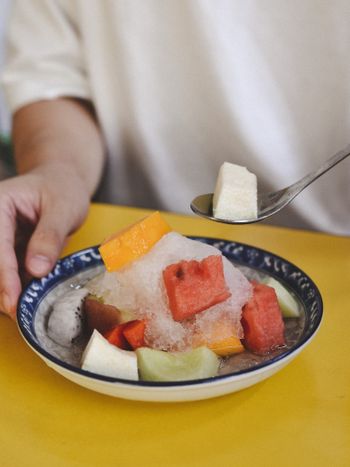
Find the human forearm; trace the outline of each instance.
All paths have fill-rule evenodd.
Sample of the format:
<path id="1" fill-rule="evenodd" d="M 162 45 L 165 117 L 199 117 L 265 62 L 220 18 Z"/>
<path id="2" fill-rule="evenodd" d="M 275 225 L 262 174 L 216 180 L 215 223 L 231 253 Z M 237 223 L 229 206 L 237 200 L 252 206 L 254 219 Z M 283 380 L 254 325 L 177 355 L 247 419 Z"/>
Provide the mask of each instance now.
<path id="1" fill-rule="evenodd" d="M 50 101 L 42 101 L 27 105 L 15 113 L 13 124 L 13 137 L 18 174 L 22 174 L 43 169 L 48 166 L 56 168 L 58 172 L 64 173 L 68 170 L 74 173 L 81 181 L 91 196 L 95 190 L 102 173 L 104 158 L 104 149 L 103 140 L 97 122 L 88 104 L 72 99 L 57 99 Z"/>

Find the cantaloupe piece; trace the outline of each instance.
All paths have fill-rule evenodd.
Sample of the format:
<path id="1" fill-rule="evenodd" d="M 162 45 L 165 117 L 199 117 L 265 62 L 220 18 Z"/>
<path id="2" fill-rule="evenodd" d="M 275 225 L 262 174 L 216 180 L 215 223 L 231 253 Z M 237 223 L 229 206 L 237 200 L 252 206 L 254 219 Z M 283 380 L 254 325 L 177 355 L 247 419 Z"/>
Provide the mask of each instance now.
<path id="1" fill-rule="evenodd" d="M 231 336 L 212 343 L 206 344 L 210 349 L 218 355 L 224 357 L 238 353 L 244 352 L 244 347 L 241 342 L 240 339 L 234 336 Z"/>
<path id="2" fill-rule="evenodd" d="M 107 270 L 111 272 L 118 270 L 130 262 L 135 260 L 147 253 L 165 234 L 171 231 L 170 227 L 162 217 L 158 211 L 157 211 L 137 222 L 118 232 L 103 242 L 99 248 L 100 253 Z"/>
<path id="3" fill-rule="evenodd" d="M 231 355 L 242 352 L 245 350 L 243 345 L 238 337 L 232 333 L 230 324 L 224 321 L 217 321 L 213 323 L 211 331 L 208 335 L 204 335 L 197 331 L 193 338 L 193 347 L 206 346 L 218 355 L 222 357 L 230 356 Z"/>

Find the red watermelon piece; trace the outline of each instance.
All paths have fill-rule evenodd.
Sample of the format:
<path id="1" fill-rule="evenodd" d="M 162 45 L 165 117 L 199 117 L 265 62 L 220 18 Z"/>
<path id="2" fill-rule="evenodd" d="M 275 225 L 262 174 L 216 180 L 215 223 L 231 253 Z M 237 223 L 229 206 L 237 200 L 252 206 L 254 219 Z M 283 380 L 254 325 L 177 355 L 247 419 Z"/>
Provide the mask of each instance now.
<path id="1" fill-rule="evenodd" d="M 144 320 L 133 320 L 128 322 L 127 323 L 123 330 L 123 335 L 134 350 L 140 347 L 146 347 L 145 338 L 145 334 L 146 324 Z"/>
<path id="2" fill-rule="evenodd" d="M 128 323 L 122 323 L 118 325 L 117 325 L 102 335 L 112 344 L 122 349 L 127 350 L 131 350 L 131 346 L 125 337 L 123 332 Z"/>
<path id="3" fill-rule="evenodd" d="M 119 324 L 115 326 L 111 329 L 102 335 L 112 344 L 122 349 L 127 350 L 134 350 L 140 347 L 146 346 L 145 341 L 145 333 L 146 323 L 142 320 L 134 320 Z"/>
<path id="4" fill-rule="evenodd" d="M 200 312 L 229 298 L 231 294 L 226 284 L 224 275 L 222 257 L 218 255 L 212 255 L 200 261 L 194 260 L 187 261 L 183 260 L 178 263 L 170 265 L 163 270 L 163 278 L 169 302 L 169 306 L 174 320 L 181 321 L 191 317 L 195 314 Z"/>
<path id="5" fill-rule="evenodd" d="M 242 319 L 242 324 L 244 331 L 244 342 L 246 347 L 257 354 L 266 354 L 278 347 L 285 345 L 284 330 L 284 324 L 276 293 L 274 289 L 264 284 L 253 283 L 253 296 L 243 308 Z"/>

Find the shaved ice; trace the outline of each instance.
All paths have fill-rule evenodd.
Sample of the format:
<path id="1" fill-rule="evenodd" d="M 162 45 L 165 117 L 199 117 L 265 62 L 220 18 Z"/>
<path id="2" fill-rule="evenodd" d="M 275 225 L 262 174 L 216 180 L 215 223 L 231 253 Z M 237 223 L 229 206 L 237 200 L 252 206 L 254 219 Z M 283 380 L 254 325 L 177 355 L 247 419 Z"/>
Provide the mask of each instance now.
<path id="1" fill-rule="evenodd" d="M 241 316 L 242 308 L 252 295 L 252 287 L 244 275 L 214 247 L 201 242 L 189 239 L 175 232 L 170 232 L 162 237 L 148 253 L 115 272 L 105 272 L 92 280 L 86 286 L 90 293 L 102 298 L 104 303 L 116 306 L 119 309 L 130 313 L 136 319 L 145 319 L 147 323 L 145 339 L 147 344 L 153 348 L 170 351 L 182 351 L 190 349 L 194 336 L 199 333 L 210 342 L 213 326 L 216 321 L 228 323 L 223 328 L 223 339 L 232 335 L 242 338 Z M 197 314 L 193 318 L 180 322 L 174 321 L 168 305 L 168 299 L 163 280 L 162 272 L 168 266 L 183 260 L 202 260 L 211 255 L 218 255 L 223 257 L 224 276 L 231 295 L 228 299 Z"/>

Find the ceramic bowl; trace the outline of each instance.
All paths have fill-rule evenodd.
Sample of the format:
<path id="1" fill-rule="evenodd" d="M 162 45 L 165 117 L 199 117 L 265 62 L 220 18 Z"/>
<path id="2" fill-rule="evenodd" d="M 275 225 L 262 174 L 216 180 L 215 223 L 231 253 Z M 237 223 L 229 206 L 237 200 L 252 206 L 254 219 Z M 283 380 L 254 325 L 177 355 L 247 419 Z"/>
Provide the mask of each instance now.
<path id="1" fill-rule="evenodd" d="M 258 363 L 252 367 L 235 371 L 233 367 L 231 372 L 208 379 L 166 383 L 135 381 L 131 381 L 108 377 L 84 371 L 77 365 L 65 361 L 64 356 L 51 349 L 47 342 L 43 342 L 42 336 L 45 331 L 45 319 L 56 297 L 61 294 L 79 280 L 86 280 L 94 276 L 104 268 L 96 246 L 79 251 L 58 261 L 52 272 L 42 279 L 32 281 L 20 297 L 17 314 L 19 330 L 27 344 L 48 366 L 68 379 L 91 390 L 112 396 L 133 400 L 167 402 L 198 400 L 220 396 L 246 388 L 262 381 L 283 368 L 301 352 L 311 341 L 319 328 L 322 318 L 322 301 L 321 296 L 314 282 L 300 269 L 288 261 L 270 252 L 244 244 L 218 239 L 198 237 L 190 238 L 215 246 L 232 262 L 250 276 L 272 276 L 284 284 L 299 302 L 302 318 L 298 339 L 289 348 Z"/>

